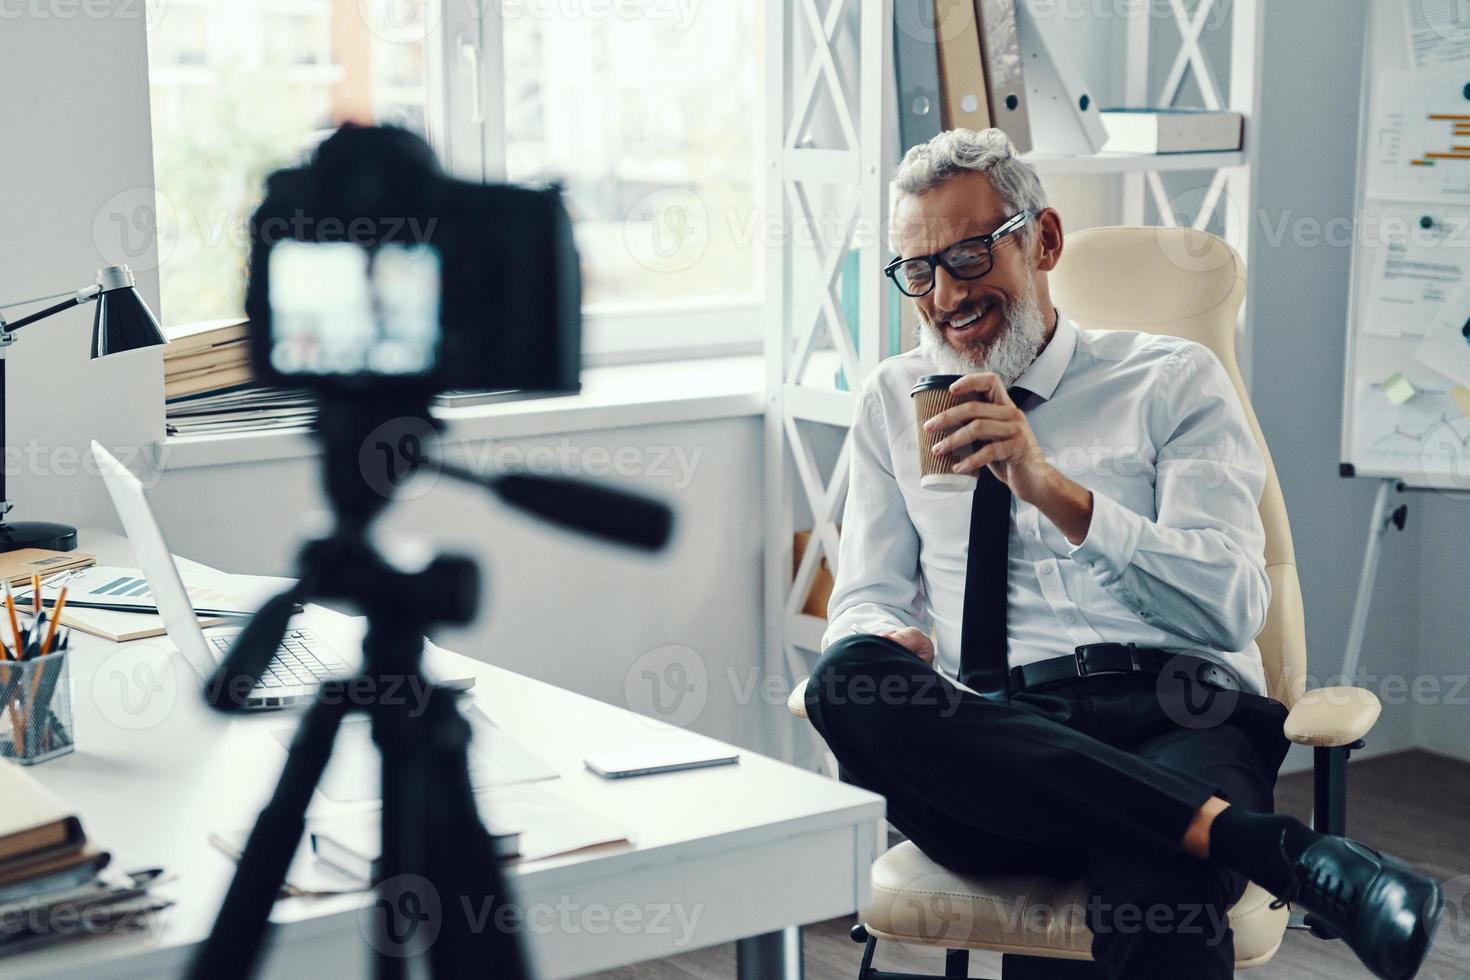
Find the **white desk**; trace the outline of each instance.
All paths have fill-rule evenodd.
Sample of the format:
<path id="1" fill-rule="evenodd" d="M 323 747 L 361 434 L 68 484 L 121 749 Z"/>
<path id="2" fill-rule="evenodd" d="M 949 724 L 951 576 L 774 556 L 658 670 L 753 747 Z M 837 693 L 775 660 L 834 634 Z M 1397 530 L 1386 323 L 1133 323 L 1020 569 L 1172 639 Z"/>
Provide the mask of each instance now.
<path id="1" fill-rule="evenodd" d="M 884 806 L 881 797 L 745 751 L 739 765 L 626 780 L 604 780 L 584 770 L 582 757 L 591 750 L 701 737 L 453 653 L 434 660 L 444 676 L 475 676 L 474 699 L 495 722 L 560 772 L 555 791 L 628 827 L 636 843 L 515 866 L 510 878 L 520 907 L 538 912 L 528 943 L 539 977 L 573 976 L 739 939 L 742 977 L 786 977 L 780 964 L 793 958 L 791 927 L 851 912 L 863 902 Z M 105 937 L 0 960 L 6 977 L 162 977 L 179 975 L 211 925 L 234 865 L 207 842 L 206 833 L 248 827 L 268 796 L 286 756 L 269 731 L 292 721 L 294 713 L 270 712 L 228 719 L 211 712 L 199 699 L 197 677 L 174 653 L 154 675 L 139 666 L 160 658 L 139 647 L 167 647 L 162 638 L 118 645 L 73 633 L 72 665 L 77 751 L 31 770 L 79 813 L 90 836 L 113 850 L 125 867 L 162 866 L 179 877 L 161 890 L 175 901 L 154 935 Z M 270 952 L 262 976 L 366 976 L 370 961 L 359 923 L 363 896 L 279 901 Z M 361 622 L 312 606 L 299 620 L 343 652 L 354 650 Z M 82 532 L 80 547 L 110 564 L 130 564 L 128 542 L 109 532 Z M 316 795 L 313 816 L 341 806 Z"/>

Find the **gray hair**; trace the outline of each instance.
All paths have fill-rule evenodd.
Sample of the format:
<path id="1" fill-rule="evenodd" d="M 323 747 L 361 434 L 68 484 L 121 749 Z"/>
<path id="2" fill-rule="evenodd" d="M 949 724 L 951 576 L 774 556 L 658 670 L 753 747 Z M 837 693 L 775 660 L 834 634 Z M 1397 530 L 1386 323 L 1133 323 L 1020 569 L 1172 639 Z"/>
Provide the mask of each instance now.
<path id="1" fill-rule="evenodd" d="M 1021 159 L 1010 139 L 1000 129 L 992 128 L 981 131 L 960 128 L 942 132 L 925 143 L 910 147 L 900 163 L 891 182 L 890 243 L 896 230 L 891 216 L 904 196 L 925 194 L 960 174 L 972 171 L 986 174 L 993 188 L 1012 214 L 1025 209 L 1035 213 L 1047 207 L 1046 196 L 1035 168 Z M 1021 239 L 1029 251 L 1035 231 L 1035 223 L 1027 222 L 1021 230 Z"/>

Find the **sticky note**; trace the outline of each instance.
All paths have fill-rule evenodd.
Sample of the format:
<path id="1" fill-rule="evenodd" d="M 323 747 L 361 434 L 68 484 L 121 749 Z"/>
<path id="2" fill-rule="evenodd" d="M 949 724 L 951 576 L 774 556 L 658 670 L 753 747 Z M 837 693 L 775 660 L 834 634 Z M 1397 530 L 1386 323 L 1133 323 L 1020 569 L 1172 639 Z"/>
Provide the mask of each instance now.
<path id="1" fill-rule="evenodd" d="M 1450 394 L 1452 399 L 1460 410 L 1464 416 L 1470 416 L 1470 388 L 1462 386 L 1456 386 L 1451 389 Z"/>
<path id="2" fill-rule="evenodd" d="M 1400 405 L 1406 402 L 1416 394 L 1416 390 L 1410 381 L 1402 373 L 1396 372 L 1379 384 L 1384 395 L 1395 405 Z"/>

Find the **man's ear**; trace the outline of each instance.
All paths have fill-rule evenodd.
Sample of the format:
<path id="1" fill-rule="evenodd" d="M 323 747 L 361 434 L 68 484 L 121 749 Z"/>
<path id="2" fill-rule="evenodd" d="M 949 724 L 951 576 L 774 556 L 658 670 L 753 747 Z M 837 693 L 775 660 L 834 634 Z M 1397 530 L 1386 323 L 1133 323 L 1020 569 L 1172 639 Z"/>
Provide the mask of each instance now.
<path id="1" fill-rule="evenodd" d="M 1037 269 L 1044 272 L 1051 271 L 1059 261 L 1064 247 L 1064 237 L 1060 215 L 1055 209 L 1047 207 L 1036 218 L 1036 235 Z"/>

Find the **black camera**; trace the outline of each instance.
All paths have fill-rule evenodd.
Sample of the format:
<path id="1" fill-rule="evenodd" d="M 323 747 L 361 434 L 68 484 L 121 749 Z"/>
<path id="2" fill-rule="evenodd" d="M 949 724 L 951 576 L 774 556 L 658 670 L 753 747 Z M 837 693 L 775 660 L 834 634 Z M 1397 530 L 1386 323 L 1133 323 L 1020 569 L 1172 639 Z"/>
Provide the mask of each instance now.
<path id="1" fill-rule="evenodd" d="M 428 144 L 408 131 L 389 127 L 345 126 L 321 143 L 307 164 L 270 175 L 265 199 L 250 220 L 251 249 L 245 311 L 250 322 L 252 367 L 263 384 L 347 395 L 358 393 L 428 395 L 450 389 L 576 390 L 580 363 L 580 268 L 560 189 L 471 183 L 444 176 Z"/>

